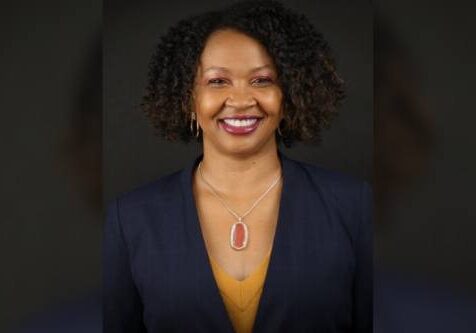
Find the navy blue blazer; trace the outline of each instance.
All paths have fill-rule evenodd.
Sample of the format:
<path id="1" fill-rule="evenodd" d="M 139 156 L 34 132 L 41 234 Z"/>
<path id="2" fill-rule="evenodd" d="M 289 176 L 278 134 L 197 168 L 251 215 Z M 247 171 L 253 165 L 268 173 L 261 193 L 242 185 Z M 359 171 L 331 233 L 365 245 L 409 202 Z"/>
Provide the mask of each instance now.
<path id="1" fill-rule="evenodd" d="M 254 326 L 254 332 L 372 332 L 372 202 L 370 188 L 366 183 L 322 168 L 290 159 L 280 152 L 283 176 L 283 185 L 278 222 L 269 266 Z M 201 232 L 192 190 L 192 174 L 201 156 L 184 169 L 118 197 L 109 207 L 103 242 L 103 324 L 105 333 L 166 332 L 205 332 L 232 333 L 233 329 L 214 278 Z"/>

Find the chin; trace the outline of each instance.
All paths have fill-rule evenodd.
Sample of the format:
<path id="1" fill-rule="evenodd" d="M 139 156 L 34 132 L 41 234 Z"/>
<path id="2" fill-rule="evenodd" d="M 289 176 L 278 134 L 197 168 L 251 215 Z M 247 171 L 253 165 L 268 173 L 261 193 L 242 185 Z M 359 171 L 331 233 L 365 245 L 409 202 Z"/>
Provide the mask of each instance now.
<path id="1" fill-rule="evenodd" d="M 263 148 L 272 143 L 265 141 L 266 142 L 261 141 L 257 142 L 253 140 L 255 142 L 243 142 L 239 143 L 235 142 L 229 142 L 226 146 L 222 147 L 221 151 L 225 152 L 230 155 L 243 156 L 248 156 L 259 153 Z"/>

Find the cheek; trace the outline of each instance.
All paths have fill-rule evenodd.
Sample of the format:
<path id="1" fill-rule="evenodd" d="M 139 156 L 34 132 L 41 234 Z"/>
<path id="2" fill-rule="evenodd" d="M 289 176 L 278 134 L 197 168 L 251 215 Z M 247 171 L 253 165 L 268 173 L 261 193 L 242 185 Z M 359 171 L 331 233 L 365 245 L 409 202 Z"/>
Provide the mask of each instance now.
<path id="1" fill-rule="evenodd" d="M 260 97 L 260 102 L 262 106 L 268 113 L 273 114 L 279 114 L 280 110 L 281 110 L 282 100 L 282 93 L 280 89 L 273 89 L 263 93 Z"/>
<path id="2" fill-rule="evenodd" d="M 198 93 L 195 99 L 195 109 L 198 114 L 204 116 L 210 116 L 215 114 L 220 111 L 222 107 L 225 100 L 220 94 L 216 92 L 203 91 Z"/>

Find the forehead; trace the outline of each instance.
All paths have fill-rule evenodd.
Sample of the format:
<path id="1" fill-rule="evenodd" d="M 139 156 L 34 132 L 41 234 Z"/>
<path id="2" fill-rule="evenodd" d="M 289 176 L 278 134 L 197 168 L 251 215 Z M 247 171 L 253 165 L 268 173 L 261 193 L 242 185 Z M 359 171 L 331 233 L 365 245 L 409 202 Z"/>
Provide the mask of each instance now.
<path id="1" fill-rule="evenodd" d="M 204 49 L 200 58 L 200 66 L 204 69 L 211 67 L 220 67 L 238 70 L 261 67 L 267 65 L 274 69 L 272 58 L 268 53 L 263 45 L 256 40 L 238 31 L 228 29 L 213 32 L 207 40 Z"/>

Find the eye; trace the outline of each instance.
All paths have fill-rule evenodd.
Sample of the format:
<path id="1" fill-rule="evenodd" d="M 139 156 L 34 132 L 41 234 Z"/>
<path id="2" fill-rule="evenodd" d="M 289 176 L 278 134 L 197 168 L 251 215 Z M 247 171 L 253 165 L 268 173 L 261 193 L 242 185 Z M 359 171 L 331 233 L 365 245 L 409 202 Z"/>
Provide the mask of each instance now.
<path id="1" fill-rule="evenodd" d="M 259 77 L 257 78 L 256 78 L 252 81 L 252 85 L 257 86 L 266 86 L 272 84 L 273 82 L 272 78 L 268 77 Z"/>
<path id="2" fill-rule="evenodd" d="M 222 78 L 212 78 L 214 79 L 209 79 L 207 82 L 208 85 L 215 86 L 221 86 L 226 84 L 227 82 L 227 80 Z"/>

